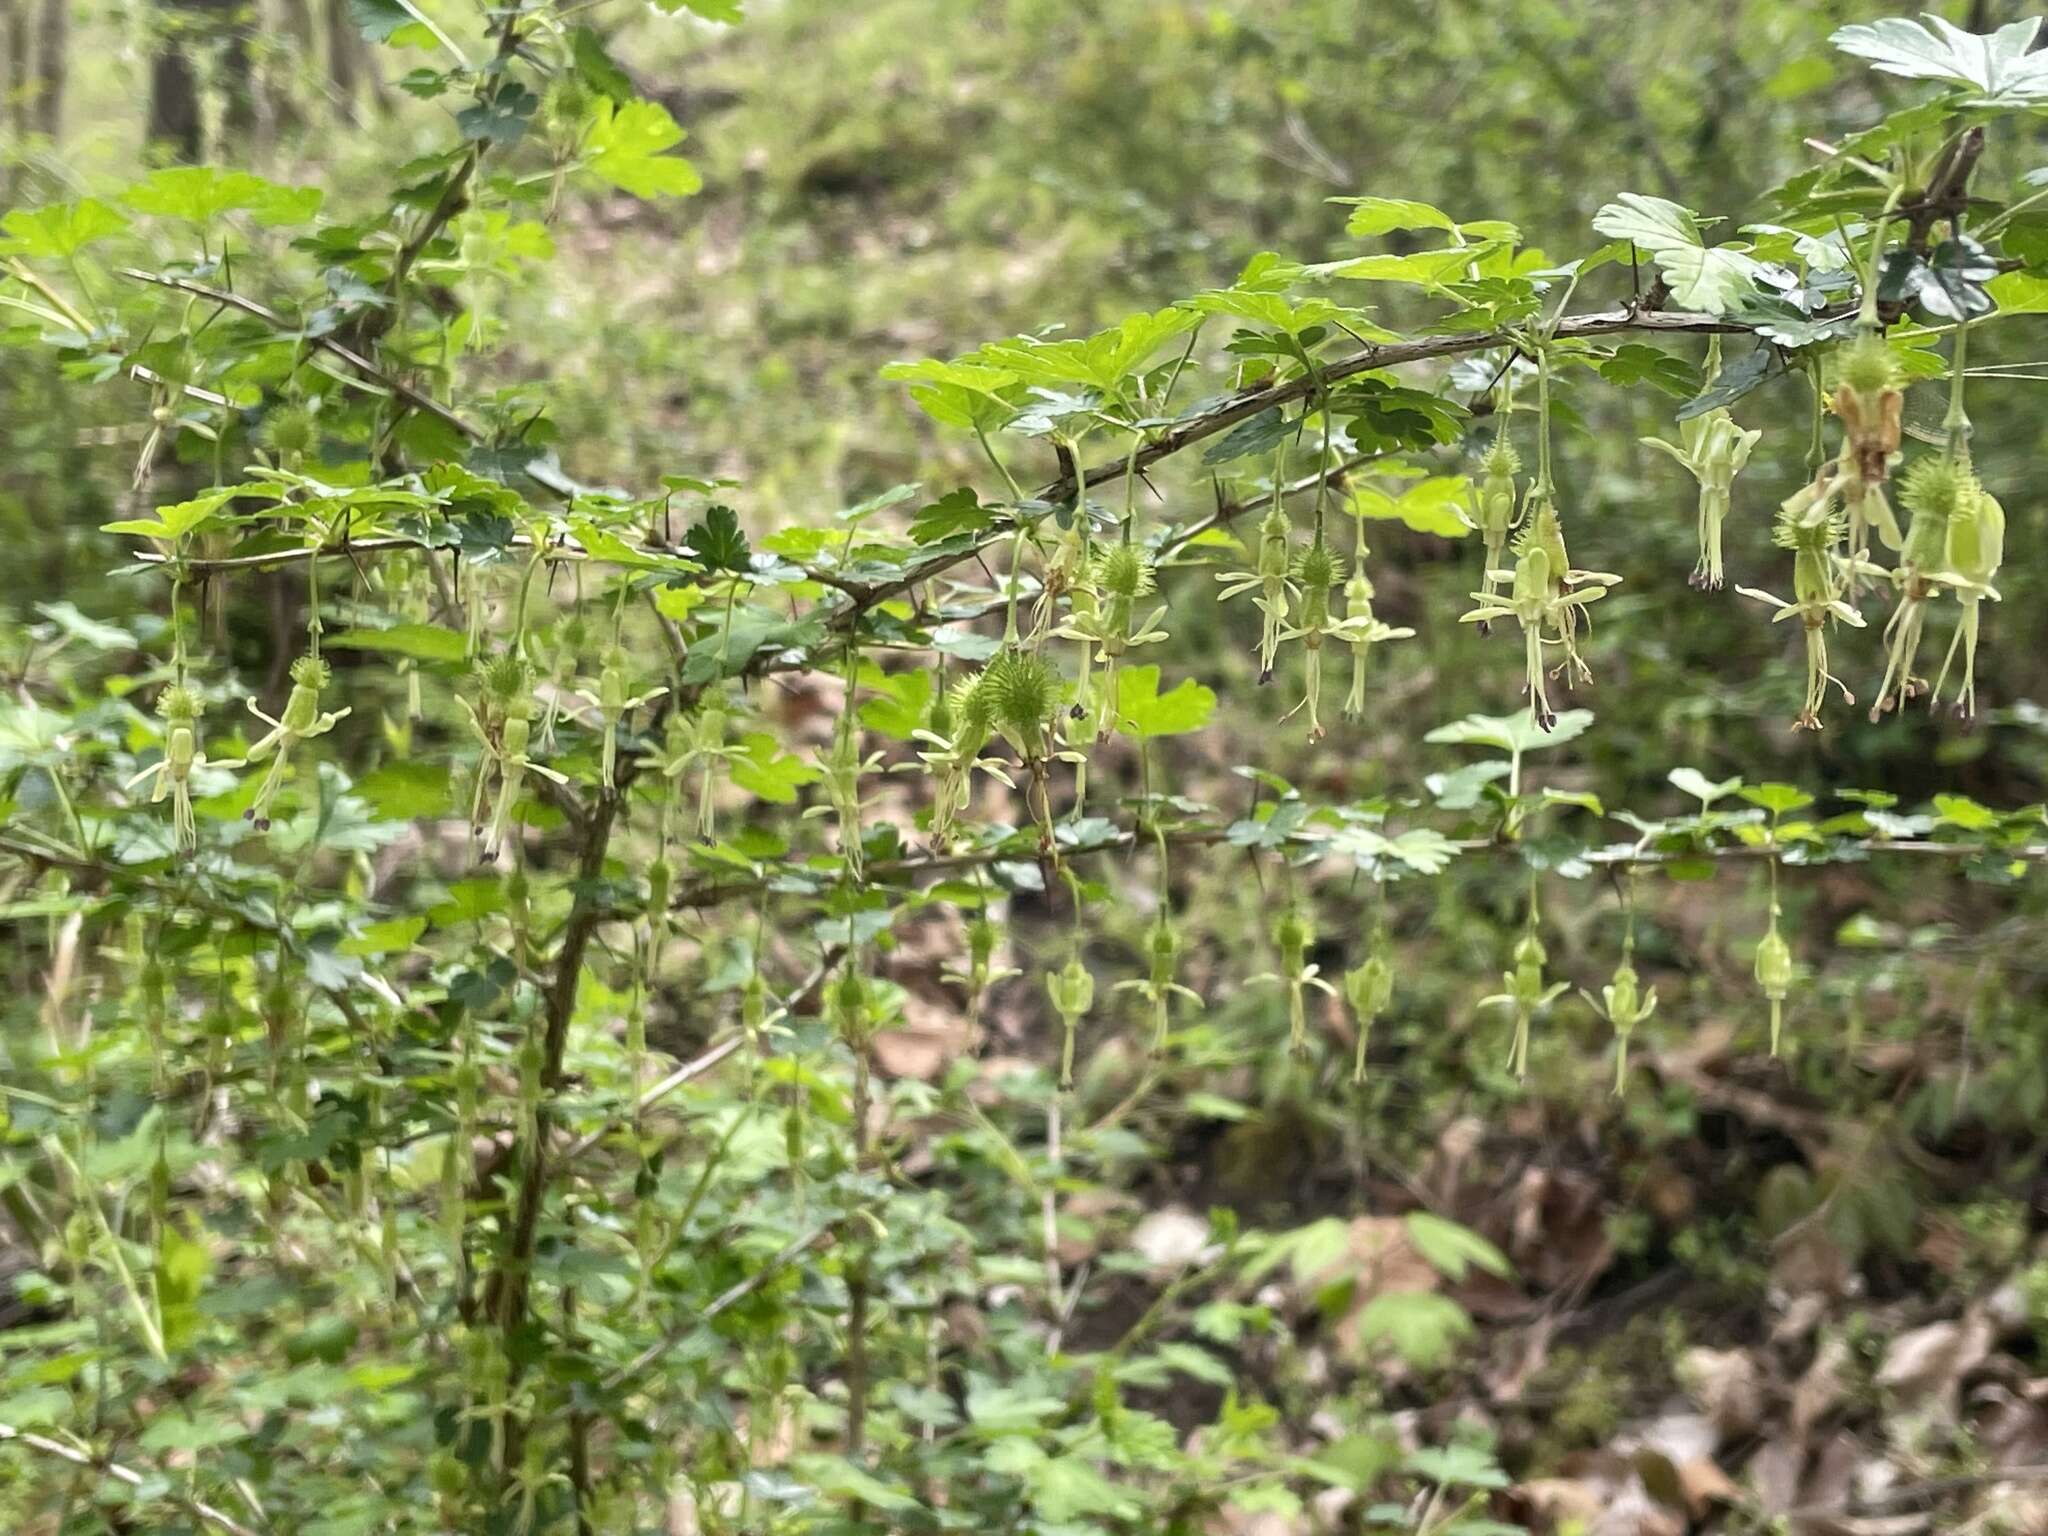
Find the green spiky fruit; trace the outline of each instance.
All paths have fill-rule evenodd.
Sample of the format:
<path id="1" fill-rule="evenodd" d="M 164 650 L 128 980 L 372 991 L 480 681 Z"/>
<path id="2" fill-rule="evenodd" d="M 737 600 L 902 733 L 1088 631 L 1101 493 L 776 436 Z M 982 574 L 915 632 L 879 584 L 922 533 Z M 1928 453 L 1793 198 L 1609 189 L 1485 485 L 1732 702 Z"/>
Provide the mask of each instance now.
<path id="1" fill-rule="evenodd" d="M 163 690 L 157 700 L 155 707 L 156 713 L 167 722 L 188 724 L 196 720 L 203 711 L 203 703 L 193 691 L 183 686 L 174 685 Z"/>
<path id="2" fill-rule="evenodd" d="M 552 81 L 543 97 L 539 113 L 540 121 L 551 137 L 563 138 L 579 134 L 593 104 L 593 93 L 577 73 L 565 70 Z"/>
<path id="3" fill-rule="evenodd" d="M 1295 578 L 1305 589 L 1326 592 L 1342 579 L 1344 562 L 1341 557 L 1331 552 L 1319 539 L 1298 556 L 1295 565 Z"/>
<path id="4" fill-rule="evenodd" d="M 1913 516 L 1901 557 L 1903 564 L 1929 570 L 1943 563 L 1948 522 L 1960 512 L 1966 515 L 1973 511 L 1982 488 L 1967 462 L 1943 456 L 1929 456 L 1914 462 L 1902 480 L 1901 501 Z"/>
<path id="5" fill-rule="evenodd" d="M 1844 515 L 1837 511 L 1816 519 L 1808 515 L 1781 513 L 1774 524 L 1772 539 L 1778 547 L 1797 552 L 1820 553 L 1832 548 L 1842 537 L 1846 523 Z"/>
<path id="6" fill-rule="evenodd" d="M 1848 386 L 1865 399 L 1871 399 L 1886 390 L 1900 386 L 1901 373 L 1896 357 L 1881 335 L 1866 331 L 1841 351 L 1839 362 L 1838 383 Z"/>
<path id="7" fill-rule="evenodd" d="M 1918 460 L 1906 471 L 1901 486 L 1901 501 L 1913 514 L 1932 516 L 1944 522 L 1967 500 L 1974 500 L 1980 489 L 1977 477 L 1966 462 L 1942 456 L 1929 456 Z"/>
<path id="8" fill-rule="evenodd" d="M 987 669 L 981 673 L 961 680 L 951 689 L 947 707 L 954 730 L 939 733 L 951 737 L 957 732 L 958 739 L 985 738 L 997 725 L 996 691 L 989 685 Z"/>
<path id="9" fill-rule="evenodd" d="M 317 429 L 313 413 L 303 405 L 293 404 L 273 409 L 265 419 L 260 430 L 261 439 L 270 450 L 282 458 L 298 458 L 310 453 L 316 444 Z"/>
<path id="10" fill-rule="evenodd" d="M 1514 446 L 1503 434 L 1498 434 L 1480 460 L 1480 467 L 1483 477 L 1512 477 L 1520 472 L 1522 465 Z"/>
<path id="11" fill-rule="evenodd" d="M 505 653 L 494 658 L 484 666 L 482 684 L 486 695 L 496 701 L 509 701 L 523 696 L 529 687 L 529 669 L 524 660 L 515 654 Z"/>
<path id="12" fill-rule="evenodd" d="M 1095 564 L 1094 581 L 1102 595 L 1108 598 L 1129 600 L 1149 594 L 1154 590 L 1155 580 L 1151 556 L 1134 545 L 1118 544 L 1099 555 Z"/>
<path id="13" fill-rule="evenodd" d="M 326 662 L 318 657 L 308 655 L 301 657 L 293 663 L 290 669 L 290 676 L 294 682 L 317 691 L 326 687 L 331 678 L 331 670 Z"/>
<path id="14" fill-rule="evenodd" d="M 982 673 L 979 691 L 985 691 L 995 722 L 1007 732 L 1026 742 L 1034 740 L 1059 709 L 1064 682 L 1056 667 L 1041 657 L 1011 649 L 999 653 Z"/>

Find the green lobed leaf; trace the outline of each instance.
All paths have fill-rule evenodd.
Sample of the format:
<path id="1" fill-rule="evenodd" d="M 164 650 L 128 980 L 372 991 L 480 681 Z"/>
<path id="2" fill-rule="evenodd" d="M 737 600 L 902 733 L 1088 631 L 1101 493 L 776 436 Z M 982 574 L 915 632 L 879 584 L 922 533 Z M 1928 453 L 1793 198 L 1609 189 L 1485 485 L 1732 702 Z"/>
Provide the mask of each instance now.
<path id="1" fill-rule="evenodd" d="M 1629 241 L 1652 256 L 1671 290 L 1674 302 L 1682 308 L 1713 314 L 1728 313 L 1755 291 L 1754 277 L 1760 265 L 1744 251 L 1704 245 L 1696 213 L 1664 198 L 1626 192 L 1597 211 L 1591 224 L 1599 234 Z"/>
<path id="2" fill-rule="evenodd" d="M 1986 35 L 1968 32 L 1931 13 L 1925 23 L 1896 17 L 1842 27 L 1830 37 L 1835 48 L 1867 61 L 1880 72 L 1963 87 L 1970 103 L 1998 106 L 2030 105 L 2048 101 L 2048 57 L 2030 51 L 2041 24 L 2040 17 L 2017 21 Z"/>
<path id="3" fill-rule="evenodd" d="M 1159 691 L 1160 668 L 1155 665 L 1122 667 L 1117 677 L 1116 730 L 1143 738 L 1188 734 L 1206 726 L 1216 706 L 1215 691 L 1192 679 L 1185 679 L 1164 694 Z"/>
<path id="4" fill-rule="evenodd" d="M 702 188 L 702 178 L 689 160 L 666 153 L 686 136 L 665 106 L 643 98 L 616 105 L 609 97 L 601 97 L 587 137 L 584 164 L 594 175 L 639 198 L 692 195 Z"/>

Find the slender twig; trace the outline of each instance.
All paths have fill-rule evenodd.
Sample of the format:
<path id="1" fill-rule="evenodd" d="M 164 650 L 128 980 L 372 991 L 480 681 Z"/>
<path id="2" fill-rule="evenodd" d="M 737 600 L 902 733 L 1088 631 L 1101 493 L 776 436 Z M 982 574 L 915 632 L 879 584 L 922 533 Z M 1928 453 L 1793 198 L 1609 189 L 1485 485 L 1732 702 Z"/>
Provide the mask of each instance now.
<path id="1" fill-rule="evenodd" d="M 673 1328 L 631 1360 L 610 1373 L 601 1383 L 601 1390 L 610 1393 L 636 1377 L 674 1348 L 692 1329 L 709 1322 L 775 1278 L 795 1260 L 830 1239 L 845 1217 L 822 1225 L 787 1245 L 760 1268 L 730 1287 L 700 1311 Z"/>
<path id="2" fill-rule="evenodd" d="M 0 1423 L 0 1442 L 11 1442 L 82 1468 L 101 1473 L 132 1488 L 142 1488 L 148 1480 L 140 1473 L 126 1466 L 85 1452 L 45 1436 Z M 256 1530 L 208 1503 L 168 1493 L 167 1498 L 193 1515 L 235 1536 L 260 1536 Z"/>
<path id="3" fill-rule="evenodd" d="M 10 259 L 3 268 L 7 275 L 43 297 L 57 312 L 60 319 L 84 336 L 91 336 L 94 328 L 62 295 L 22 262 Z M 196 385 L 186 383 L 176 386 L 184 396 L 219 407 L 232 404 L 226 396 Z M 132 362 L 125 365 L 131 377 L 154 386 L 167 386 L 170 382 L 149 368 Z"/>
<path id="4" fill-rule="evenodd" d="M 1306 398 L 1325 386 L 1370 371 L 1512 345 L 1516 336 L 1504 330 L 1369 345 L 1353 356 L 1319 366 L 1317 372 L 1242 391 L 1220 405 L 1164 431 L 1133 455 L 1122 456 L 1087 469 L 1081 478 L 1089 486 L 1121 478 L 1134 466 L 1140 470 L 1272 408 Z M 1750 326 L 1708 315 L 1685 312 L 1652 312 L 1634 308 L 1591 313 L 1562 320 L 1555 330 L 1555 340 L 1579 339 L 1636 331 L 1667 333 L 1748 333 Z M 1056 506 L 1075 493 L 1071 477 L 1062 477 L 1038 491 L 1038 498 Z"/>
<path id="5" fill-rule="evenodd" d="M 1980 856 L 2032 863 L 2048 861 L 2048 843 L 2001 847 L 1976 843 L 1914 840 L 1856 839 L 1826 844 L 1814 862 L 1838 861 L 1845 857 L 1918 856 L 1961 858 Z M 1031 863 L 1036 849 L 1006 842 L 994 847 L 913 856 L 868 864 L 866 872 L 871 883 L 883 884 L 980 868 L 999 863 Z M 1743 861 L 1786 855 L 1785 845 L 1732 845 L 1674 852 L 1628 846 L 1589 849 L 1580 856 L 1584 863 L 1602 867 L 1651 867 L 1695 859 Z M 681 889 L 673 904 L 679 908 L 708 908 L 769 891 L 771 882 L 762 877 L 704 882 Z M 1057 851 L 1062 859 L 1119 852 L 1158 841 L 1151 829 L 1127 829 L 1086 845 L 1061 845 Z M 1163 840 L 1170 847 L 1214 846 L 1227 840 L 1230 828 L 1207 823 L 1165 831 Z M 1521 845 L 1511 841 L 1472 838 L 1446 841 L 1454 854 L 1519 854 Z M 1289 848 L 1311 851 L 1328 845 L 1328 838 L 1311 832 L 1290 838 Z"/>
<path id="6" fill-rule="evenodd" d="M 735 1033 L 667 1075 L 638 1095 L 634 1102 L 636 1111 L 643 1112 L 680 1087 L 712 1070 L 746 1044 L 746 1035 Z M 587 1152 L 601 1141 L 627 1117 L 620 1114 L 574 1140 L 561 1154 L 562 1161 L 570 1161 Z"/>
<path id="7" fill-rule="evenodd" d="M 366 379 L 391 393 L 413 409 L 432 416 L 475 442 L 489 441 L 490 432 L 378 364 L 332 334 L 311 335 L 285 315 L 241 294 L 196 281 L 124 266 L 116 271 L 124 278 L 189 294 L 247 315 L 282 334 L 294 336 L 337 359 Z M 549 467 L 531 462 L 524 471 L 530 478 L 556 494 L 568 499 L 576 494 L 575 484 Z M 386 541 L 382 547 L 396 547 L 411 541 Z M 372 546 L 368 541 L 355 547 L 357 554 Z"/>

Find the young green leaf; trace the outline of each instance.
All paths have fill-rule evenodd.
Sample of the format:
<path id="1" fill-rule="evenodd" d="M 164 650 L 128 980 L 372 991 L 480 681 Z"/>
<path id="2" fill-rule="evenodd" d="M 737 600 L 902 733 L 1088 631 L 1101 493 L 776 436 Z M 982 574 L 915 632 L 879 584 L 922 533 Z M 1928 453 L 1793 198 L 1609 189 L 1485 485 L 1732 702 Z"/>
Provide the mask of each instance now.
<path id="1" fill-rule="evenodd" d="M 1744 251 L 1704 245 L 1696 213 L 1668 200 L 1643 194 L 1625 193 L 1596 212 L 1591 224 L 1599 234 L 1629 241 L 1653 257 L 1671 290 L 1673 301 L 1682 308 L 1714 314 L 1726 314 L 1755 292 L 1754 277 L 1760 265 Z"/>

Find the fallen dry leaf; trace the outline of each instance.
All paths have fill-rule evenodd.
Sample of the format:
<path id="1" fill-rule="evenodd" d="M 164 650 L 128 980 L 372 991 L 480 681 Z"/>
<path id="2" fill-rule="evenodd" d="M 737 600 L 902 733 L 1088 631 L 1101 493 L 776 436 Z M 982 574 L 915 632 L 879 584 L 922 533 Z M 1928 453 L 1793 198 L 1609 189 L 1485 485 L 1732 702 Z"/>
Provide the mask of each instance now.
<path id="1" fill-rule="evenodd" d="M 1945 1419 L 1953 1419 L 1958 1409 L 1962 1379 L 1984 1361 L 1992 1346 L 1996 1330 L 1988 1318 L 1974 1309 L 1959 1320 L 1940 1321 L 1903 1333 L 1891 1341 L 1875 1376 L 1875 1384 L 1908 1406 L 1930 1406 Z"/>
<path id="2" fill-rule="evenodd" d="M 1765 1374 L 1751 1353 L 1737 1349 L 1721 1350 L 1698 1346 L 1685 1352 L 1676 1366 L 1678 1379 L 1713 1424 L 1721 1444 L 1748 1435 L 1758 1427 L 1765 1410 Z"/>
<path id="3" fill-rule="evenodd" d="M 1818 1424 L 1841 1400 L 1847 1388 L 1847 1371 L 1852 1359 L 1849 1346 L 1839 1335 L 1829 1334 L 1822 1339 L 1813 1359 L 1794 1387 L 1790 1410 L 1790 1427 L 1794 1438 L 1804 1441 Z"/>

